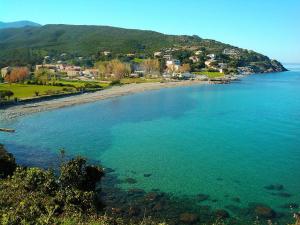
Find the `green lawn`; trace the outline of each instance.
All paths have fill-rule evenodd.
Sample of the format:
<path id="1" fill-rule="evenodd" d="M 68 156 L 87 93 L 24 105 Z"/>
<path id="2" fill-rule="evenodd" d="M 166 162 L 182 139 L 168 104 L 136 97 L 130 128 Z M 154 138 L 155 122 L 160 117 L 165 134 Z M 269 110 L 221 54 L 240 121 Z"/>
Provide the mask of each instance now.
<path id="1" fill-rule="evenodd" d="M 93 81 L 89 82 L 91 81 L 78 81 L 62 80 L 58 80 L 60 81 L 56 81 L 56 83 L 68 84 L 73 85 L 76 87 L 85 87 L 83 86 L 87 83 L 95 84 L 99 85 L 104 88 L 108 86 L 109 86 L 109 82 L 105 82 Z"/>
<path id="2" fill-rule="evenodd" d="M 18 97 L 16 98 L 22 99 L 26 99 L 36 97 L 36 96 L 35 92 L 38 91 L 39 92 L 39 96 L 45 95 L 49 94 L 49 91 L 53 93 L 57 93 L 59 92 L 64 93 L 63 90 L 64 87 L 51 86 L 45 85 L 36 85 L 18 84 L 0 84 L 0 90 L 9 90 L 13 92 L 14 94 L 13 98 Z"/>
<path id="3" fill-rule="evenodd" d="M 194 74 L 201 75 L 205 75 L 209 78 L 213 78 L 222 77 L 224 76 L 224 73 L 216 72 L 212 72 L 205 71 L 201 72 L 194 72 Z"/>

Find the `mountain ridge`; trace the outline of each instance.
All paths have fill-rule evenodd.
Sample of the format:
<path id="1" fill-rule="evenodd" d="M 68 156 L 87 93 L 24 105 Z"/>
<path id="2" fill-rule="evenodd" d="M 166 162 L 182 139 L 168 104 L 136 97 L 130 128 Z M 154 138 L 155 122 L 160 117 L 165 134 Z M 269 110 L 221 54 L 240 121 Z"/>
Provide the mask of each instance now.
<path id="1" fill-rule="evenodd" d="M 41 26 L 40 24 L 30 21 L 26 20 L 22 20 L 20 21 L 6 22 L 0 21 L 0 29 L 18 28 L 29 26 L 33 27 L 37 27 Z"/>
<path id="2" fill-rule="evenodd" d="M 99 52 L 106 51 L 110 51 L 116 55 L 120 54 L 133 53 L 146 57 L 153 56 L 153 52 L 175 47 L 183 49 L 194 48 L 202 49 L 207 54 L 215 54 L 223 57 L 223 53 L 225 49 L 234 49 L 240 54 L 238 59 L 226 60 L 236 64 L 236 66 L 256 66 L 256 64 L 263 62 L 263 69 L 258 69 L 254 72 L 263 72 L 266 70 L 284 71 L 285 69 L 279 62 L 270 60 L 268 57 L 256 52 L 234 46 L 210 39 L 204 39 L 196 35 L 171 35 L 149 30 L 145 30 L 121 28 L 109 26 L 85 25 L 51 24 L 38 27 L 32 27 L 10 28 L 1 30 L 0 35 L 0 65 L 2 66 L 14 64 L 19 65 L 40 63 L 44 56 L 50 55 L 55 57 L 63 53 L 66 53 L 75 57 L 81 56 L 93 59 L 97 59 Z"/>

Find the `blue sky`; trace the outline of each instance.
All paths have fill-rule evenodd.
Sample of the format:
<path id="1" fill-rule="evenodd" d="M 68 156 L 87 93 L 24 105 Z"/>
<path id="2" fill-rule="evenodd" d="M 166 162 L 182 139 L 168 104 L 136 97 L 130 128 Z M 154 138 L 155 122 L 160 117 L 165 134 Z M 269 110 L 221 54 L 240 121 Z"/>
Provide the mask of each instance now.
<path id="1" fill-rule="evenodd" d="M 153 30 L 169 34 L 195 34 L 205 38 L 210 38 L 244 48 L 255 50 L 285 63 L 290 62 L 300 62 L 300 30 L 299 26 L 300 16 L 300 0 L 205 0 L 86 0 L 0 0 L 0 21 L 8 22 L 19 20 L 29 20 L 43 24 L 47 24 L 51 23 L 107 25 L 120 27 Z"/>

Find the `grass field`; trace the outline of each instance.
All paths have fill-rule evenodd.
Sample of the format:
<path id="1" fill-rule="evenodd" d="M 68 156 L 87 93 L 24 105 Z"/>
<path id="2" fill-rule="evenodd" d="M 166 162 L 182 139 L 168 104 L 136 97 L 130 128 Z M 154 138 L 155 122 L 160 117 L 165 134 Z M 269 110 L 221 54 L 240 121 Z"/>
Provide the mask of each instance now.
<path id="1" fill-rule="evenodd" d="M 78 81 L 64 80 L 60 80 L 56 82 L 58 83 L 67 84 L 74 85 L 76 87 L 85 87 L 83 86 L 87 83 L 95 84 L 99 85 L 104 88 L 108 86 L 109 86 L 109 82 L 105 82 L 91 81 L 93 82 L 87 81 Z"/>
<path id="2" fill-rule="evenodd" d="M 222 77 L 224 76 L 224 73 L 216 72 L 212 72 L 205 71 L 201 72 L 194 72 L 194 74 L 201 75 L 205 75 L 209 78 L 213 78 Z"/>
<path id="3" fill-rule="evenodd" d="M 21 99 L 19 100 L 26 99 L 35 98 L 41 96 L 61 94 L 75 92 L 77 88 L 81 87 L 85 87 L 87 83 L 100 85 L 103 89 L 110 85 L 110 82 L 107 82 L 95 81 L 96 82 L 79 81 L 60 80 L 55 82 L 56 84 L 60 83 L 66 85 L 72 85 L 75 87 L 63 86 L 44 85 L 26 84 L 17 84 L 15 83 L 11 84 L 5 83 L 0 83 L 0 90 L 11 90 L 14 94 L 11 99 L 16 98 Z M 142 78 L 124 78 L 121 80 L 121 84 L 139 83 L 158 82 L 163 80 L 160 78 L 154 78 L 150 79 Z M 38 96 L 36 94 L 38 91 Z"/>
<path id="4" fill-rule="evenodd" d="M 37 85 L 17 84 L 0 84 L 0 90 L 9 90 L 13 92 L 14 94 L 13 98 L 26 99 L 36 97 L 36 96 L 35 92 L 39 92 L 39 94 L 40 96 L 49 94 L 49 92 L 55 93 L 56 92 L 64 92 L 63 89 L 64 87 L 53 86 L 43 85 Z"/>

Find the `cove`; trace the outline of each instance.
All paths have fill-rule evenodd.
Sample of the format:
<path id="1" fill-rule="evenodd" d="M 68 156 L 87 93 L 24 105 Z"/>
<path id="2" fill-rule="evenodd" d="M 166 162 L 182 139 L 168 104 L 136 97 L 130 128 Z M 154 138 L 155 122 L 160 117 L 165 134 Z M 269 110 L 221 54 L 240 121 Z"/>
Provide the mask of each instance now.
<path id="1" fill-rule="evenodd" d="M 293 202 L 300 203 L 300 87 L 300 72 L 295 70 L 290 72 L 252 75 L 229 85 L 204 85 L 157 90 L 51 111 L 34 114 L 8 121 L 0 121 L 1 127 L 8 127 L 17 130 L 14 134 L 0 133 L 0 140 L 16 157 L 19 163 L 28 165 L 49 166 L 55 164 L 58 150 L 62 148 L 66 149 L 68 154 L 84 156 L 93 161 L 99 162 L 105 167 L 113 168 L 121 181 L 132 177 L 136 182 L 125 182 L 118 185 L 123 189 L 138 188 L 148 191 L 155 189 L 178 196 L 195 196 L 203 193 L 215 200 L 208 203 L 214 208 L 226 208 L 229 204 L 245 207 L 252 202 L 261 202 L 283 212 L 282 205 Z M 269 185 L 284 185 L 282 190 L 271 189 Z M 239 198 L 239 202 L 233 200 Z"/>

